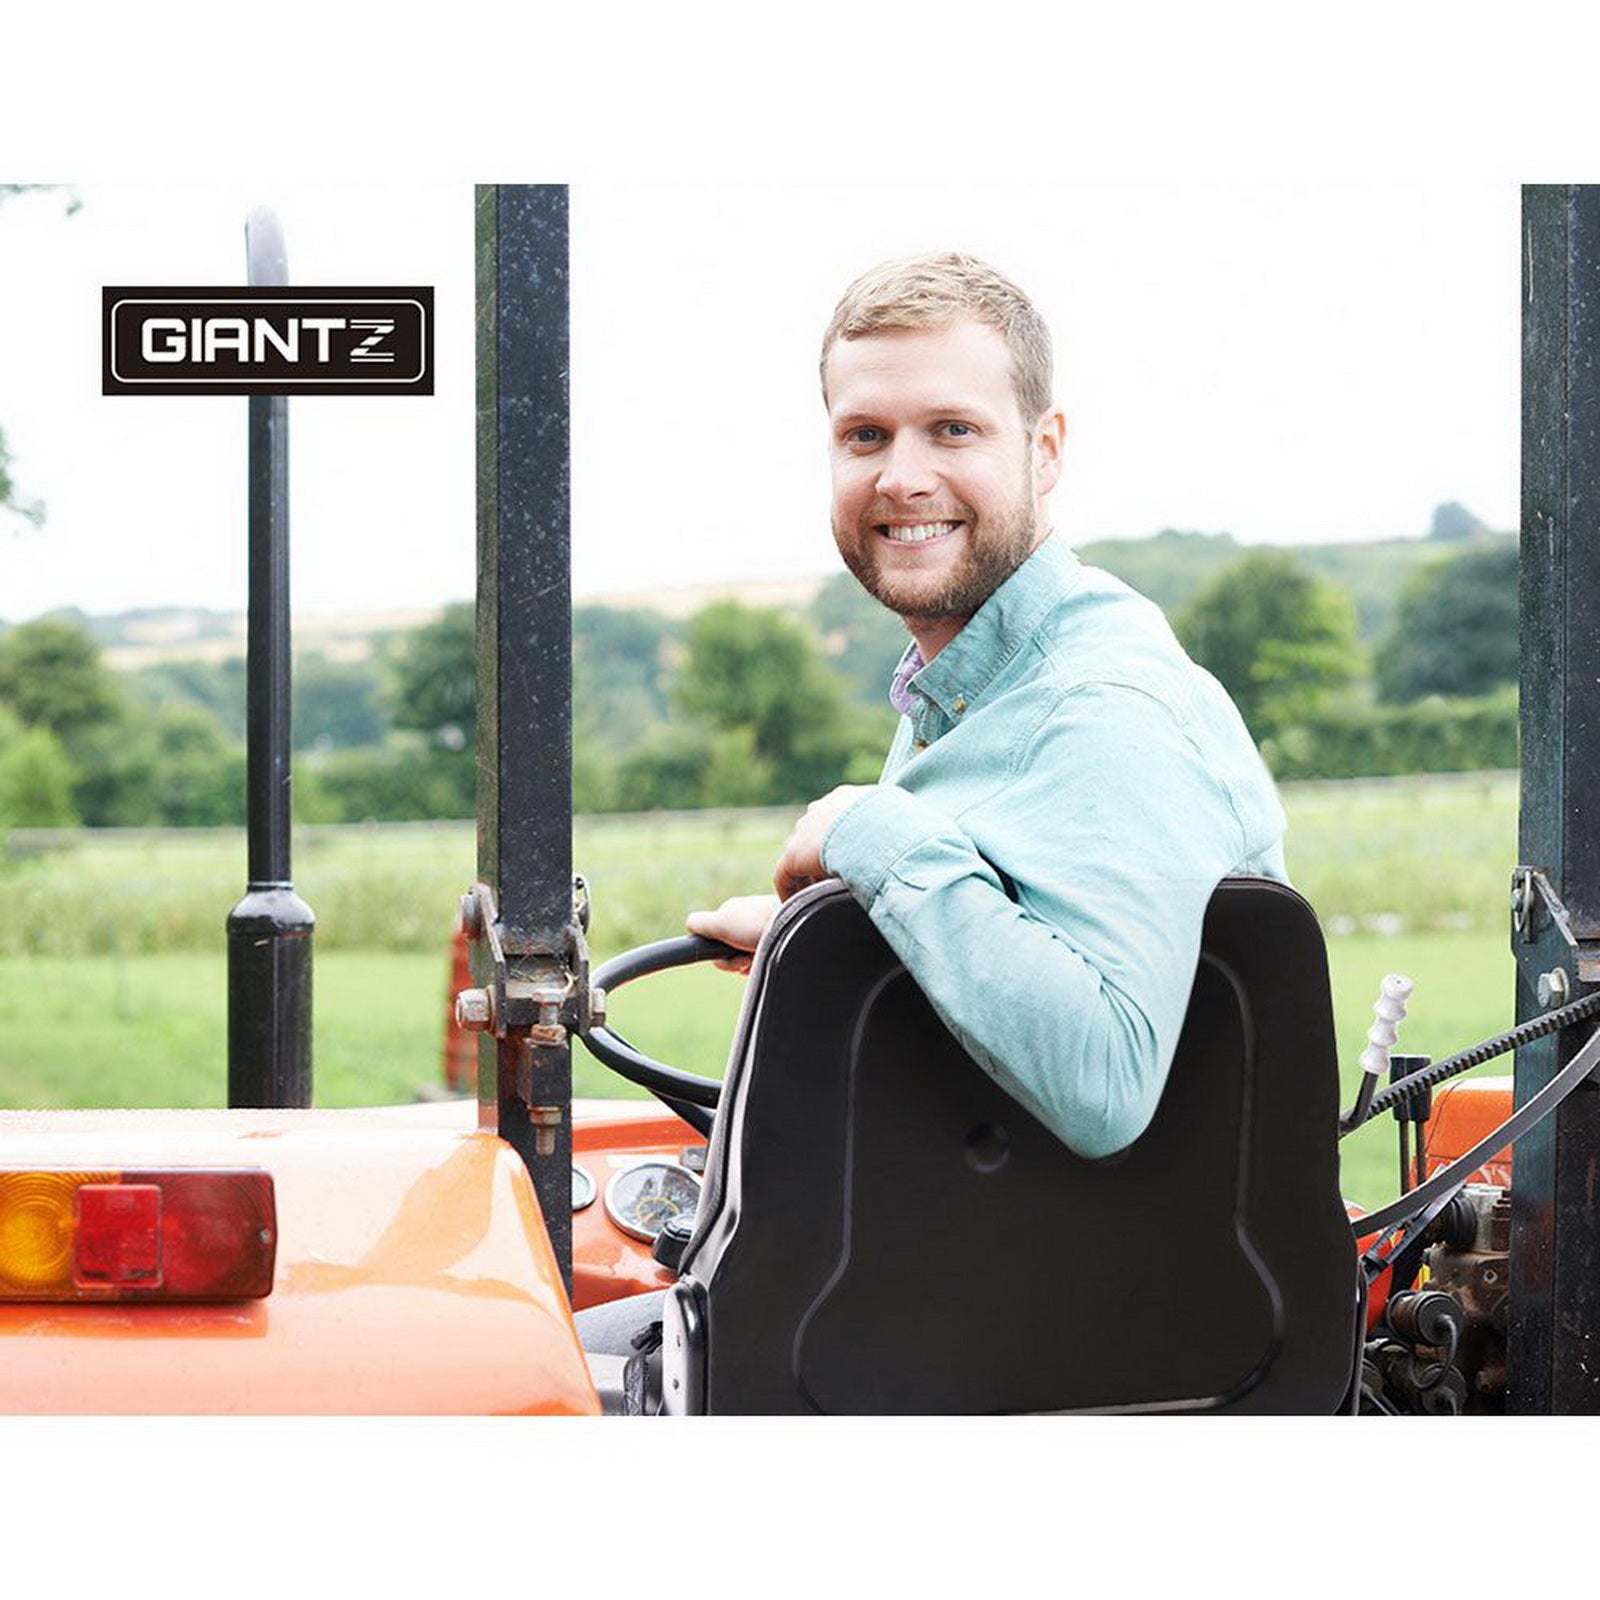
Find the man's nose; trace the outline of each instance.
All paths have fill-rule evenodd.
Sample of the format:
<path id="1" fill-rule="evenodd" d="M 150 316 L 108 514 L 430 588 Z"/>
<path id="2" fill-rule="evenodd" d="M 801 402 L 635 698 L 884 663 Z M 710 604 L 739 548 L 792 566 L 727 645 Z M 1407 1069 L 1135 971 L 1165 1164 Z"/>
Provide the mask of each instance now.
<path id="1" fill-rule="evenodd" d="M 937 475 L 927 443 L 913 435 L 902 433 L 894 437 L 881 459 L 879 474 L 875 486 L 879 494 L 886 498 L 905 500 L 932 493 L 937 487 Z"/>

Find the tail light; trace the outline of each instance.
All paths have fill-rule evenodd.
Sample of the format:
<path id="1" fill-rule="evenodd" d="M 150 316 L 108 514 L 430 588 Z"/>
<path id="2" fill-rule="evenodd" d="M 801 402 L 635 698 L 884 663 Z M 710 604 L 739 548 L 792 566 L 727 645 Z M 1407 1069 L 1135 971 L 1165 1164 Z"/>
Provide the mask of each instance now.
<path id="1" fill-rule="evenodd" d="M 272 1176 L 261 1170 L 24 1170 L 0 1168 L 0 1301 L 188 1301 L 262 1298 L 271 1291 L 277 1235 Z"/>

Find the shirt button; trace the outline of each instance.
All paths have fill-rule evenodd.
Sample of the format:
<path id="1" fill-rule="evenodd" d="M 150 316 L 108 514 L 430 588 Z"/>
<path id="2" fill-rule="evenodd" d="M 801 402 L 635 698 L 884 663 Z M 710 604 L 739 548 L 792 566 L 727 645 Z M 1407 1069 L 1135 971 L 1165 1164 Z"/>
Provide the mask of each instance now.
<path id="1" fill-rule="evenodd" d="M 964 696 L 958 696 L 952 703 L 952 709 L 954 713 L 958 715 L 962 713 L 967 709 L 968 703 Z"/>

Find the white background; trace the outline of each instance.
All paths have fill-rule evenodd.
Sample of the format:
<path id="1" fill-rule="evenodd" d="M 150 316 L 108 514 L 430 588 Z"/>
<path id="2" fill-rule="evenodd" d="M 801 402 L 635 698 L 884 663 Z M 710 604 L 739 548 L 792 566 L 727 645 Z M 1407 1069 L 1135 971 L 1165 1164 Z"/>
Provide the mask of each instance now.
<path id="1" fill-rule="evenodd" d="M 1201 207 L 1205 188 L 1350 186 L 1353 204 L 1396 181 L 1434 193 L 1491 188 L 1501 218 L 1452 258 L 1453 229 L 1432 226 L 1431 275 L 1411 314 L 1426 325 L 1479 254 L 1506 251 L 1516 184 L 1600 175 L 1591 29 L 1569 5 L 1381 4 L 1029 5 L 758 8 L 740 5 L 493 8 L 463 0 L 438 13 L 286 3 L 267 14 L 185 5 L 14 14 L 0 32 L 0 154 L 14 179 L 70 179 L 90 190 L 201 179 L 240 196 L 217 222 L 222 282 L 237 272 L 241 207 L 269 197 L 283 209 L 296 273 L 357 271 L 285 197 L 302 182 L 464 189 L 474 181 L 574 181 L 581 251 L 583 194 L 671 184 L 1023 186 L 1177 183 Z M 69 1590 L 90 1572 L 122 1596 L 191 1587 L 251 1595 L 314 1574 L 309 1586 L 414 1591 L 703 1586 L 771 1595 L 1035 1591 L 1349 1594 L 1375 1583 L 1362 1559 L 1419 1504 L 1429 1535 L 1390 1552 L 1401 1583 L 1475 1551 L 1485 1528 L 1514 1545 L 1522 1586 L 1552 1585 L 1584 1531 L 1575 1464 L 1594 1440 L 1592 1422 L 1441 1424 L 1429 1431 L 1344 1423 L 1078 1425 L 1018 1423 L 620 1426 L 92 1422 L 0 1430 L 17 1572 Z M 759 268 L 814 246 L 828 251 L 783 355 L 748 346 L 763 389 L 736 388 L 712 418 L 692 411 L 687 376 L 638 362 L 635 404 L 605 393 L 607 434 L 579 441 L 575 518 L 586 550 L 621 534 L 617 565 L 715 517 L 748 531 L 793 515 L 816 551 L 826 538 L 804 464 L 769 471 L 748 503 L 727 487 L 757 401 L 804 407 L 812 341 L 840 277 L 900 241 L 837 236 L 791 206 L 752 217 L 737 233 Z M 1340 426 L 1295 421 L 1338 360 L 1305 358 L 1296 292 L 1242 251 L 1249 287 L 1223 308 L 1225 329 L 1262 304 L 1255 384 L 1276 402 L 1243 418 L 1216 404 L 1238 487 L 1313 432 L 1320 482 L 1296 470 L 1297 504 L 1378 507 L 1379 455 L 1410 458 L 1417 420 L 1469 379 L 1431 369 L 1403 339 L 1373 352 L 1346 327 L 1360 395 Z M 1176 392 L 1177 426 L 1088 384 L 1092 336 L 1063 324 L 1063 389 L 1077 425 L 1075 466 L 1058 519 L 1072 537 L 1090 532 L 1087 473 L 1119 457 L 1103 430 L 1144 425 L 1143 481 L 1170 477 L 1237 345 L 1210 362 L 1144 336 L 1136 318 L 1113 328 L 1112 366 L 1150 375 L 1128 393 Z M 1496 523 L 1514 515 L 1513 370 L 1502 352 L 1470 386 L 1499 418 L 1467 453 L 1382 506 L 1388 532 L 1417 530 L 1435 498 L 1459 497 Z M 0 410 L 29 490 L 50 497 L 59 519 L 4 568 L 0 616 L 22 615 L 55 591 L 20 589 L 63 525 L 72 492 L 29 427 L 43 400 L 0 361 Z M 347 581 L 368 601 L 371 572 L 470 537 L 470 491 L 459 484 L 419 528 Z M 212 449 L 239 452 L 202 522 L 217 551 L 238 551 L 243 427 L 224 410 Z M 1386 278 L 1394 246 L 1381 225 L 1300 247 Z M 1044 281 L 1014 231 L 987 247 L 1062 318 L 1095 311 Z M 618 243 L 617 270 L 649 286 L 687 246 L 641 232 Z M 1168 520 L 1246 527 L 1247 507 L 1213 501 L 1184 466 L 1189 490 Z M 171 513 L 140 548 L 171 599 L 195 554 L 173 557 Z M 147 411 L 146 440 L 179 430 L 192 456 L 199 412 L 175 401 L 121 402 Z M 666 469 L 633 467 L 644 434 L 683 427 L 691 440 Z M 298 584 L 336 540 L 296 504 Z M 1502 291 L 1478 291 L 1489 347 L 1516 350 Z M 1472 1519 L 1426 1516 L 1430 1494 L 1449 1507 L 1462 1465 L 1480 1490 Z M 387 470 L 444 479 L 442 439 L 422 462 L 392 441 Z M 1070 240 L 1133 273 L 1140 258 L 1098 227 Z M 120 501 L 171 500 L 165 476 L 118 486 Z M 575 349 L 574 394 L 596 387 L 591 339 Z M 424 575 L 428 594 L 464 593 L 460 565 Z M 1499 488 L 1464 481 L 1481 453 L 1498 461 Z M 308 490 L 318 447 L 301 427 L 295 451 Z M 77 312 L 72 339 L 95 339 L 97 300 Z M 1342 277 L 1303 292 L 1330 316 Z M 0 226 L 0 276 L 18 251 L 9 219 Z M 71 480 L 108 469 L 86 449 Z M 958 1270 L 930 1237 L 930 1270 Z M 136 591 L 124 572 L 109 587 L 125 604 Z M 607 279 L 580 256 L 580 287 Z"/>

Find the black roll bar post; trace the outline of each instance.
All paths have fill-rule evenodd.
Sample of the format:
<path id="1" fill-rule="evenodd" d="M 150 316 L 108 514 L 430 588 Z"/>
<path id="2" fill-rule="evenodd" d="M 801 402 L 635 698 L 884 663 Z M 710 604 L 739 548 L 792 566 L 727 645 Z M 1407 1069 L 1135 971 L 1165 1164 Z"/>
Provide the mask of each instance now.
<path id="1" fill-rule="evenodd" d="M 572 872 L 569 307 L 567 190 L 564 185 L 481 186 L 476 193 L 478 570 L 477 627 L 478 881 L 463 902 L 463 920 L 472 941 L 475 1013 L 462 1021 L 483 1031 L 479 1049 L 479 1121 L 515 1147 L 528 1167 L 563 1280 L 571 1290 L 571 1040 L 593 1021 L 582 886 Z"/>
<path id="2" fill-rule="evenodd" d="M 308 1108 L 312 1097 L 312 910 L 294 891 L 291 875 L 291 642 L 289 593 L 288 398 L 253 394 L 247 398 L 249 446 L 248 482 L 247 805 L 248 888 L 227 919 L 228 977 L 228 1106 Z M 249 284 L 287 285 L 287 259 L 281 227 L 272 211 L 258 207 L 245 222 Z"/>
<path id="3" fill-rule="evenodd" d="M 1591 994 L 1600 982 L 1600 723 L 1594 695 L 1600 676 L 1600 185 L 1540 185 L 1523 189 L 1522 505 L 1519 586 L 1521 769 L 1519 860 L 1511 885 L 1518 1022 Z M 1600 1088 L 1591 1077 L 1516 1144 L 1513 1187 L 1507 1409 L 1524 1414 L 1600 1414 L 1600 1221 L 1592 1176 L 1600 1167 Z M 1564 1028 L 1516 1050 L 1515 1101 L 1520 1109 L 1575 1058 L 1593 1023 Z"/>

